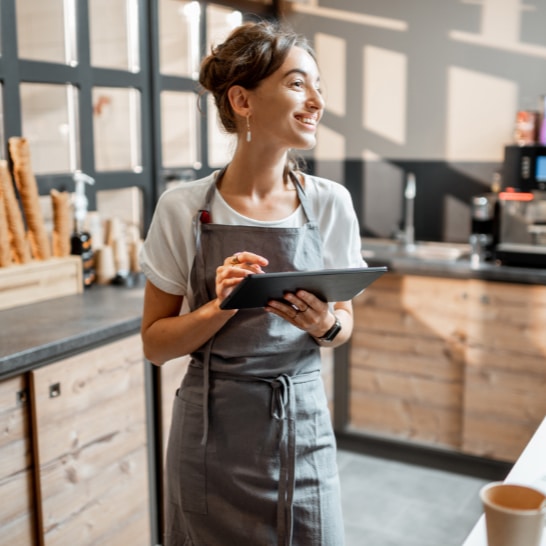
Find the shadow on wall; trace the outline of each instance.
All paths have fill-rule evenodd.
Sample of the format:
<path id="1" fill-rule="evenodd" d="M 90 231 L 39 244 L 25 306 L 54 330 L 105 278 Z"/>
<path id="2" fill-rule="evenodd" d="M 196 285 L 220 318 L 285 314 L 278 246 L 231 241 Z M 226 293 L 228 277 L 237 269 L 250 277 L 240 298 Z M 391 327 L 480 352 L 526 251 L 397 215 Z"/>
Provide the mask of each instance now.
<path id="1" fill-rule="evenodd" d="M 461 243 L 468 243 L 471 228 L 471 196 L 489 191 L 489 187 L 480 182 L 480 178 L 492 179 L 493 173 L 499 169 L 499 164 L 466 164 L 458 166 L 441 161 L 409 161 L 405 160 L 377 161 L 351 160 L 325 162 L 306 159 L 307 171 L 340 182 L 349 189 L 360 224 L 362 237 L 397 238 L 404 226 L 405 214 L 404 195 L 407 173 L 414 173 L 416 178 L 416 191 L 414 217 L 416 240 Z M 478 170 L 484 173 L 478 177 L 467 173 Z"/>
<path id="2" fill-rule="evenodd" d="M 535 0 L 523 4 L 514 2 L 493 9 L 493 0 L 469 4 L 464 0 L 386 3 L 373 0 L 322 0 L 314 2 L 291 3 L 290 24 L 313 41 L 321 71 L 321 85 L 324 89 L 326 108 L 319 130 L 317 146 L 311 153 L 315 173 L 344 183 L 352 192 L 364 234 L 389 237 L 403 224 L 403 187 L 408 170 L 416 174 L 415 226 L 417 239 L 467 243 L 470 227 L 470 202 L 473 195 L 489 191 L 494 172 L 502 166 L 505 145 L 513 143 L 517 110 L 539 108 L 539 96 L 546 94 L 546 2 Z"/>

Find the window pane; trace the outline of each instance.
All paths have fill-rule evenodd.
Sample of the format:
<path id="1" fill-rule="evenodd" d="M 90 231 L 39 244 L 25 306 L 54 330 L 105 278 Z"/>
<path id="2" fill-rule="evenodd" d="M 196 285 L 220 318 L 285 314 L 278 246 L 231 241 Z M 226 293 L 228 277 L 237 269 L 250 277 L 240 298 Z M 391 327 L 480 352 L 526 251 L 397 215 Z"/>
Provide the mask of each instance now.
<path id="1" fill-rule="evenodd" d="M 95 87 L 92 94 L 93 98 L 93 116 L 95 167 L 97 171 L 128 170 L 139 172 L 142 168 L 141 157 L 141 99 L 139 90 L 131 88 L 121 88 Z"/>
<path id="2" fill-rule="evenodd" d="M 207 51 L 210 51 L 211 46 L 216 45 L 224 41 L 227 36 L 233 29 L 242 24 L 242 16 L 241 12 L 217 5 L 207 5 L 207 40 L 208 46 Z"/>
<path id="3" fill-rule="evenodd" d="M 77 114 L 77 90 L 73 85 L 22 83 L 20 87 L 22 122 L 22 136 L 28 139 L 32 155 L 32 165 L 35 173 L 42 174 L 72 172 L 79 168 L 79 134 Z"/>
<path id="4" fill-rule="evenodd" d="M 227 134 L 220 122 L 214 100 L 210 94 L 207 95 L 208 107 L 208 117 L 207 124 L 209 164 L 213 168 L 218 167 L 222 167 L 228 163 L 235 148 L 236 143 L 236 139 L 235 135 Z"/>
<path id="5" fill-rule="evenodd" d="M 161 95 L 161 128 L 163 167 L 168 168 L 186 166 L 200 168 L 200 159 L 197 96 L 192 92 L 179 92 L 163 91 Z"/>
<path id="6" fill-rule="evenodd" d="M 75 0 L 42 0 L 38 2 L 34 0 L 16 0 L 17 32 L 19 57 L 27 59 L 70 64 L 76 64 L 75 41 Z"/>
<path id="7" fill-rule="evenodd" d="M 199 47 L 200 7 L 199 2 L 194 2 L 175 0 L 159 0 L 159 39 L 160 73 L 197 79 L 200 59 Z"/>
<path id="8" fill-rule="evenodd" d="M 235 136 L 226 133 L 219 120 L 217 110 L 211 95 L 207 95 L 208 107 L 207 132 L 207 140 L 209 165 L 212 167 L 222 167 L 229 161 L 235 146 Z M 207 5 L 207 46 L 209 51 L 213 46 L 223 42 L 227 36 L 233 29 L 242 24 L 242 16 L 241 12 L 217 5 Z"/>
<path id="9" fill-rule="evenodd" d="M 91 62 L 93 66 L 139 72 L 140 64 L 138 53 L 138 5 L 137 0 L 89 0 L 89 11 Z"/>

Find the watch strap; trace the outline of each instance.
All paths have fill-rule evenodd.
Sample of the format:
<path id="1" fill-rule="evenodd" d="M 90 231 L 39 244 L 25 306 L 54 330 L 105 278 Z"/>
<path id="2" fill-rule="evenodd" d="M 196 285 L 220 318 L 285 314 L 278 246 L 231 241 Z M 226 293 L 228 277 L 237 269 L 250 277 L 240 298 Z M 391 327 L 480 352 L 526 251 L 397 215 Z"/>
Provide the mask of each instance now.
<path id="1" fill-rule="evenodd" d="M 336 315 L 334 315 L 335 319 L 335 323 L 327 332 L 317 339 L 322 342 L 332 342 L 342 329 L 341 323 Z"/>

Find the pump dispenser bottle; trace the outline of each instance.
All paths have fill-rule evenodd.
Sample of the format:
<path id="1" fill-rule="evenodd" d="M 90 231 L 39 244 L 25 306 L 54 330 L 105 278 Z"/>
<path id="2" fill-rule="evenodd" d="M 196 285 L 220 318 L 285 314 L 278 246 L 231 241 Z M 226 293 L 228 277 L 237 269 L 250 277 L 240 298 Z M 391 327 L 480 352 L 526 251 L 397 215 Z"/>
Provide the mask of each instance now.
<path id="1" fill-rule="evenodd" d="M 71 255 L 80 255 L 82 259 L 83 277 L 84 287 L 88 287 L 95 283 L 96 277 L 96 273 L 94 265 L 94 259 L 91 234 L 84 230 L 84 224 L 87 213 L 88 204 L 88 200 L 85 193 L 85 184 L 94 184 L 94 179 L 84 173 L 78 171 L 72 176 L 75 183 L 75 193 L 73 198 L 74 216 L 74 230 L 71 239 Z"/>

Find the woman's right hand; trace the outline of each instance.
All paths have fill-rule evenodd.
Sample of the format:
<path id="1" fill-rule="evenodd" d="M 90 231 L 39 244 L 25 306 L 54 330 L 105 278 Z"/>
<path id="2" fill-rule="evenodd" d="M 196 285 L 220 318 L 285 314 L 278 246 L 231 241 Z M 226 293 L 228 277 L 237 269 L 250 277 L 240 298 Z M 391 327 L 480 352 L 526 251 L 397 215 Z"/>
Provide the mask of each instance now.
<path id="1" fill-rule="evenodd" d="M 266 258 L 251 252 L 242 251 L 234 254 L 226 258 L 221 266 L 217 267 L 215 284 L 216 290 L 216 294 L 220 302 L 224 300 L 232 291 L 236 285 L 242 281 L 247 275 L 263 273 L 262 267 L 266 267 L 269 263 Z"/>

